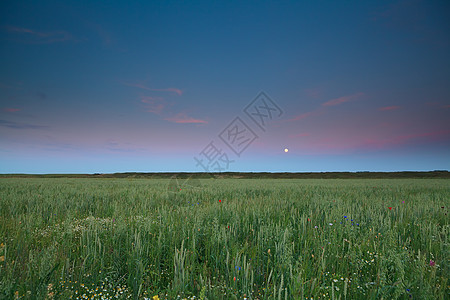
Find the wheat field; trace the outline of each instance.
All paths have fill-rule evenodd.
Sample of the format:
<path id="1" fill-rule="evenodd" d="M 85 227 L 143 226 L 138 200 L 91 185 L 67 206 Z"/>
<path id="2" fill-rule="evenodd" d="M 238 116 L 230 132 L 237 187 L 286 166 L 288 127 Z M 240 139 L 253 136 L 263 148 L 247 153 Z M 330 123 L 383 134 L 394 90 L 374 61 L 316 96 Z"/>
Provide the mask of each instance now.
<path id="1" fill-rule="evenodd" d="M 449 217 L 450 181 L 446 179 L 216 179 L 191 180 L 142 179 L 2 178 L 0 182 L 0 298 L 5 299 L 449 299 Z"/>

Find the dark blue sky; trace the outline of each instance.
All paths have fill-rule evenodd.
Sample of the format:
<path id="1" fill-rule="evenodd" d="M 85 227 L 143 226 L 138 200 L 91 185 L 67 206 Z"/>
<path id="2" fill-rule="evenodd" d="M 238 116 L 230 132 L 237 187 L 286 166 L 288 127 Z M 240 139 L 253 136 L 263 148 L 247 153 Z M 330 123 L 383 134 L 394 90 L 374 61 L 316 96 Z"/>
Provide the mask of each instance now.
<path id="1" fill-rule="evenodd" d="M 57 173 L 144 171 L 204 171 L 194 157 L 209 163 L 209 170 L 236 171 L 373 171 L 450 169 L 450 4 L 446 1 L 240 1 L 212 3 L 208 1 L 117 1 L 112 3 L 87 1 L 3 1 L 0 5 L 0 173 Z M 263 90 L 270 99 L 257 98 L 247 115 L 244 110 Z M 251 117 L 265 119 L 261 128 Z M 275 103 L 281 111 L 269 110 Z M 230 124 L 237 116 L 243 122 Z"/>

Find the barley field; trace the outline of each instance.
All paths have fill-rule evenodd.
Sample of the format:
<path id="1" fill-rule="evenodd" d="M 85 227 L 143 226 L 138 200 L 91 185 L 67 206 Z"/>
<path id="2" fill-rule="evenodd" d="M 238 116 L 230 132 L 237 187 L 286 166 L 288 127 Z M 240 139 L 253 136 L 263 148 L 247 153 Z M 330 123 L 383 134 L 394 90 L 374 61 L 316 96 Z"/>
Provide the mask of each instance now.
<path id="1" fill-rule="evenodd" d="M 7 299 L 449 299 L 449 223 L 450 181 L 446 179 L 210 179 L 197 180 L 139 179 L 1 178 L 0 183 L 0 299 Z"/>

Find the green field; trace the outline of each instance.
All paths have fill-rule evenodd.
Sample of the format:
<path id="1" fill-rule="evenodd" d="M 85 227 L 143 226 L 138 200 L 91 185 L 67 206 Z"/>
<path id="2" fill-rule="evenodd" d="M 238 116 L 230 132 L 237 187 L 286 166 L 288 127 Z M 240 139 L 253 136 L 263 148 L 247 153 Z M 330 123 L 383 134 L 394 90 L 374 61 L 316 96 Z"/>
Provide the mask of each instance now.
<path id="1" fill-rule="evenodd" d="M 201 179 L 199 184 L 184 184 L 180 189 L 167 179 L 3 178 L 0 182 L 0 298 L 11 299 L 111 299 L 185 299 L 449 299 L 449 225 L 450 179 Z"/>

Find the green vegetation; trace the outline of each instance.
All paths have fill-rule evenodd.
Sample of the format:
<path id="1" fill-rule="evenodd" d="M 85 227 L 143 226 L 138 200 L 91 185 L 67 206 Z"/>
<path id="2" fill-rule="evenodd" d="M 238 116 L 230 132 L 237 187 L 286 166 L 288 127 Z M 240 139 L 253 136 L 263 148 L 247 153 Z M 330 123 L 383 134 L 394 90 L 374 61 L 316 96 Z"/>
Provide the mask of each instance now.
<path id="1" fill-rule="evenodd" d="M 260 172 L 232 172 L 210 173 L 201 172 L 191 173 L 187 172 L 181 173 L 166 172 L 150 173 L 138 173 L 134 172 L 122 173 L 69 174 L 0 174 L 0 178 L 136 178 L 159 179 L 169 179 L 175 176 L 178 178 L 197 178 L 201 179 L 220 178 L 220 179 L 229 178 L 262 179 L 375 179 L 420 178 L 445 178 L 450 179 L 450 172 L 446 170 L 436 170 L 434 171 L 423 171 L 419 172 L 413 171 L 389 172 L 308 172 L 297 173 L 287 172 L 282 173 Z"/>
<path id="2" fill-rule="evenodd" d="M 197 184 L 174 185 L 169 179 L 45 178 L 1 178 L 0 183 L 0 298 L 47 299 L 119 298 L 142 299 L 176 299 L 180 298 L 215 299 L 448 299 L 450 292 L 448 279 L 449 269 L 449 218 L 450 180 L 443 179 L 200 179 L 201 187 Z"/>

